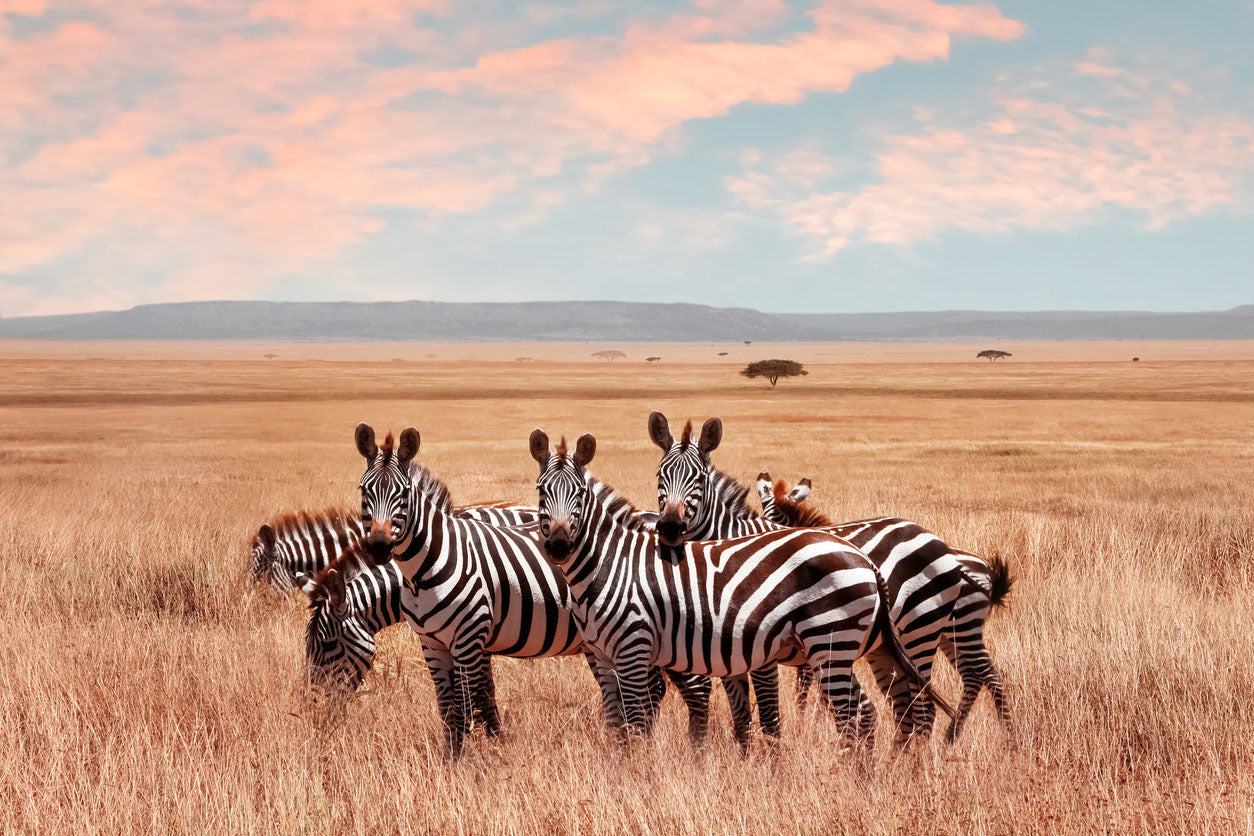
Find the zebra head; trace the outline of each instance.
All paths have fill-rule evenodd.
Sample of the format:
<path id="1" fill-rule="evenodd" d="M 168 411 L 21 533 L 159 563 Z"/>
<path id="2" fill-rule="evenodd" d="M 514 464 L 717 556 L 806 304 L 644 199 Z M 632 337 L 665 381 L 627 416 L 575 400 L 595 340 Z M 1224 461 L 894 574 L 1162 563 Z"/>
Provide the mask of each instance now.
<path id="1" fill-rule="evenodd" d="M 382 446 L 376 444 L 374 431 L 367 423 L 360 423 L 356 429 L 355 438 L 357 449 L 366 460 L 367 467 L 360 481 L 361 501 L 361 518 L 366 534 L 364 542 L 371 557 L 384 563 L 391 558 L 393 544 L 404 542 L 409 533 L 411 501 L 413 488 L 410 467 L 420 445 L 420 437 L 417 429 L 411 426 L 402 431 L 398 445 L 394 445 L 392 435 L 388 434 Z"/>
<path id="2" fill-rule="evenodd" d="M 333 568 L 324 571 L 310 589 L 310 618 L 306 632 L 306 659 L 309 682 L 316 698 L 321 694 L 335 699 L 346 696 L 359 686 L 375 655 L 375 642 L 372 634 L 348 606 L 344 576 Z"/>
<path id="3" fill-rule="evenodd" d="M 278 565 L 277 538 L 274 529 L 268 524 L 263 524 L 252 540 L 251 549 L 251 565 L 250 576 L 253 581 L 259 582 L 264 580 L 274 586 L 275 580 L 274 572 Z"/>
<path id="4" fill-rule="evenodd" d="M 666 418 L 662 413 L 654 411 L 650 416 L 648 424 L 650 437 L 664 453 L 658 468 L 658 496 L 660 516 L 656 528 L 660 542 L 671 547 L 681 547 L 691 533 L 699 530 L 700 524 L 708 518 L 709 512 L 704 503 L 713 469 L 708 454 L 718 447 L 721 440 L 722 428 L 721 419 L 715 418 L 707 419 L 695 444 L 692 439 L 692 422 L 688 421 L 679 441 L 673 438 Z"/>
<path id="5" fill-rule="evenodd" d="M 530 452 L 541 468 L 537 482 L 539 519 L 545 552 L 554 562 L 561 563 L 569 558 L 582 534 L 582 525 L 585 519 L 589 492 L 588 478 L 585 469 L 595 455 L 596 441 L 590 433 L 580 436 L 573 454 L 568 452 L 564 436 L 556 452 L 552 450 L 547 435 L 537 427 L 530 436 Z"/>
<path id="6" fill-rule="evenodd" d="M 759 474 L 756 483 L 756 489 L 762 505 L 762 517 L 772 522 L 784 525 L 797 525 L 802 515 L 814 519 L 822 515 L 812 509 L 803 512 L 799 507 L 809 497 L 812 484 L 810 478 L 802 478 L 791 491 L 787 490 L 783 479 L 773 483 L 769 472 L 764 471 Z"/>

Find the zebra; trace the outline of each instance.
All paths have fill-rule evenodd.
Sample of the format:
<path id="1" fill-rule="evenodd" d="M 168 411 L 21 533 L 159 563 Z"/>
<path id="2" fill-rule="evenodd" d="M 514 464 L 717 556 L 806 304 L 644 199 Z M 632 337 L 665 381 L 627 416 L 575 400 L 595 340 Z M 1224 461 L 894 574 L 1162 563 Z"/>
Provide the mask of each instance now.
<path id="1" fill-rule="evenodd" d="M 747 709 L 747 674 L 773 663 L 804 660 L 816 669 L 822 690 L 842 732 L 865 745 L 874 739 L 874 710 L 851 673 L 854 661 L 866 651 L 885 643 L 905 675 L 930 692 L 898 642 L 889 619 L 883 581 L 866 557 L 840 539 L 819 530 L 785 529 L 751 537 L 666 547 L 659 534 L 628 526 L 629 502 L 586 470 L 595 455 L 596 443 L 591 433 L 580 437 L 572 454 L 563 439 L 555 451 L 543 430 L 536 428 L 529 439 L 530 453 L 540 467 L 537 488 L 545 555 L 568 581 L 581 634 L 600 664 L 611 670 L 618 682 L 628 725 L 647 734 L 652 724 L 647 711 L 646 674 L 652 664 L 684 673 L 723 677 L 732 695 L 736 738 L 743 752 L 748 750 L 748 724 L 738 719 Z M 944 711 L 949 705 L 933 694 Z"/>
<path id="2" fill-rule="evenodd" d="M 262 525 L 252 539 L 250 577 L 257 582 L 265 581 L 270 587 L 284 594 L 297 585 L 297 574 L 312 575 L 327 565 L 346 549 L 359 542 L 365 535 L 359 517 L 348 510 L 330 509 L 323 511 L 300 511 L 283 514 Z"/>
<path id="3" fill-rule="evenodd" d="M 887 584 L 893 621 L 914 665 L 926 681 L 929 676 L 941 632 L 947 627 L 963 585 L 962 566 L 939 539 L 923 528 L 899 519 L 896 524 L 869 530 L 861 527 L 824 529 L 864 552 L 878 568 Z M 673 437 L 665 415 L 655 410 L 648 419 L 649 436 L 664 453 L 658 467 L 659 537 L 666 546 L 676 547 L 687 541 L 714 540 L 752 535 L 782 528 L 753 512 L 745 502 L 749 490 L 712 466 L 709 455 L 721 443 L 722 423 L 717 417 L 705 421 L 698 439 L 693 438 L 692 421 L 687 422 L 680 440 Z M 935 716 L 929 698 L 916 694 L 913 682 L 896 676 L 896 663 L 883 647 L 867 657 L 876 679 L 893 705 L 900 740 L 929 733 Z M 754 686 L 759 699 L 759 716 L 765 733 L 778 735 L 779 724 L 777 676 L 760 675 Z M 808 691 L 809 675 L 802 670 L 799 685 L 802 695 Z"/>
<path id="4" fill-rule="evenodd" d="M 986 560 L 975 554 L 951 547 L 951 551 L 963 567 L 965 578 L 975 582 L 965 584 L 953 611 L 951 624 L 942 634 L 940 647 L 959 674 L 962 692 L 953 720 L 946 732 L 946 741 L 952 743 L 958 738 L 968 715 L 981 690 L 986 688 L 991 695 L 998 718 L 1008 731 L 1012 731 L 1012 716 L 1005 697 L 1003 684 L 984 641 L 984 627 L 993 607 L 1003 606 L 1015 580 L 1006 561 L 997 554 Z M 763 506 L 763 516 L 771 521 L 790 526 L 830 526 L 831 522 L 822 514 L 801 506 L 811 492 L 811 479 L 804 478 L 787 494 L 783 481 L 772 484 L 770 472 L 763 471 L 758 477 L 756 487 Z M 866 530 L 893 525 L 898 522 L 893 517 L 842 524 L 838 529 L 851 528 Z M 804 700 L 806 691 L 801 691 L 799 699 Z"/>
<path id="5" fill-rule="evenodd" d="M 341 508 L 321 511 L 305 510 L 283 514 L 262 525 L 252 540 L 250 577 L 255 581 L 265 581 L 282 595 L 295 587 L 308 592 L 313 576 L 339 555 L 362 540 L 365 533 L 358 514 Z M 455 512 L 461 516 L 498 525 L 526 525 L 538 520 L 536 508 L 503 501 L 495 501 L 458 507 Z"/>
<path id="6" fill-rule="evenodd" d="M 403 578 L 403 592 L 411 595 L 404 612 L 422 638 L 424 656 L 435 683 L 447 750 L 452 757 L 459 753 L 474 709 L 482 714 L 488 734 L 499 732 L 499 714 L 489 700 L 492 688 L 488 654 L 530 658 L 561 656 L 583 651 L 583 643 L 572 613 L 569 587 L 543 557 L 537 525 L 507 528 L 455 516 L 446 485 L 414 460 L 421 443 L 417 428 L 406 427 L 395 444 L 390 433 L 380 446 L 371 427 L 363 422 L 355 430 L 355 443 L 367 466 L 360 483 L 362 503 L 361 520 L 367 531 L 361 548 L 378 566 L 393 562 Z M 672 676 L 690 710 L 690 733 L 703 732 L 700 683 L 690 688 L 680 677 Z M 609 672 L 594 666 L 597 682 L 608 705 L 607 691 L 613 687 Z M 649 672 L 649 692 L 660 700 L 660 674 Z M 606 713 L 613 726 L 618 715 L 612 711 Z M 346 604 L 337 615 L 349 614 Z M 703 697 L 708 705 L 708 684 Z"/>

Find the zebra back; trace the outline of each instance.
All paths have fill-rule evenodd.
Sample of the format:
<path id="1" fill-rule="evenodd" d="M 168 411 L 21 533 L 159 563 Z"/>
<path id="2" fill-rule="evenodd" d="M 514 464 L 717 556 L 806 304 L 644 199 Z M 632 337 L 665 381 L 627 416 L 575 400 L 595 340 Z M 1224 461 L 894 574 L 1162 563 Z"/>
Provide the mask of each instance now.
<path id="1" fill-rule="evenodd" d="M 319 511 L 303 510 L 282 514 L 263 524 L 253 538 L 251 546 L 251 577 L 257 581 L 265 581 L 278 592 L 285 593 L 295 586 L 297 574 L 313 575 L 331 563 L 335 558 L 361 541 L 364 529 L 357 513 L 342 509 L 328 509 Z"/>
<path id="2" fill-rule="evenodd" d="M 307 589 L 314 576 L 341 554 L 357 546 L 364 536 L 364 529 L 358 512 L 342 509 L 319 511 L 304 510 L 280 515 L 261 527 L 253 539 L 251 547 L 251 577 L 256 581 L 264 581 L 283 595 L 293 588 Z M 503 526 L 530 525 L 539 519 L 535 507 L 502 501 L 463 505 L 453 512 L 461 517 Z"/>

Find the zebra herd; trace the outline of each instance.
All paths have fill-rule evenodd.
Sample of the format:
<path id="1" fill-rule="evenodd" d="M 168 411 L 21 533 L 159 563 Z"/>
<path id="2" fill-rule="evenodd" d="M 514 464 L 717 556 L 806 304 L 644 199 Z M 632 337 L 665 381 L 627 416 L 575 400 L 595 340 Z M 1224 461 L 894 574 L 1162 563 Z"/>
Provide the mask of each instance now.
<path id="1" fill-rule="evenodd" d="M 252 542 L 252 576 L 282 591 L 298 587 L 311 598 L 305 654 L 311 683 L 317 693 L 344 696 L 356 689 L 374 661 L 376 633 L 405 620 L 418 635 L 434 685 L 448 753 L 455 757 L 473 723 L 492 736 L 501 730 L 490 660 L 495 655 L 529 658 L 584 654 L 600 691 L 606 720 L 612 729 L 649 732 L 669 682 L 689 709 L 689 735 L 698 742 L 706 735 L 712 677 L 719 677 L 728 696 L 736 742 L 748 751 L 754 700 L 762 733 L 774 740 L 780 735 L 778 664 L 798 667 L 798 705 L 803 711 L 814 680 L 842 733 L 864 747 L 873 741 L 876 714 L 852 669 L 863 656 L 892 708 L 899 742 L 930 733 L 937 707 L 951 717 L 946 739 L 955 740 L 980 690 L 988 688 L 1000 719 L 1009 727 L 1009 710 L 982 634 L 992 608 L 1002 603 L 1012 582 L 1007 564 L 952 548 L 919 525 L 900 518 L 880 518 L 835 525 L 807 505 L 808 479 L 788 493 L 764 471 L 755 482 L 762 513 L 749 508 L 749 489 L 714 467 L 710 458 L 721 442 L 722 421 L 709 419 L 695 438 L 691 421 L 676 440 L 664 415 L 654 412 L 648 420 L 649 436 L 663 452 L 658 469 L 658 513 L 640 510 L 589 471 L 597 441 L 587 433 L 571 448 L 536 429 L 528 445 L 539 470 L 535 507 L 502 502 L 454 507 L 446 484 L 416 460 L 422 439 L 413 426 L 379 444 L 370 425 L 358 425 L 354 442 L 364 461 L 360 515 L 338 512 L 290 514 L 261 527 Z M 929 672 L 939 648 L 959 672 L 963 691 L 956 711 L 932 689 Z"/>

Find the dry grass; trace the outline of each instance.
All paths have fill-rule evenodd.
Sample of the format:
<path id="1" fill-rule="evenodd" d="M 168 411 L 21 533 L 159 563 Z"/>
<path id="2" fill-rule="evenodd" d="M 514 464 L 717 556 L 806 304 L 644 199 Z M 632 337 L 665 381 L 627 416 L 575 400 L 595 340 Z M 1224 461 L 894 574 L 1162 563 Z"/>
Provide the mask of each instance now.
<path id="1" fill-rule="evenodd" d="M 306 832 L 1092 832 L 1225 833 L 1254 831 L 1254 571 L 1254 361 L 1246 359 L 1119 362 L 811 365 L 810 377 L 771 389 L 741 380 L 725 365 L 648 366 L 583 362 L 390 364 L 215 359 L 213 345 L 174 360 L 80 361 L 27 347 L 21 360 L 0 361 L 0 550 L 0 822 L 13 831 Z M 325 724 L 306 704 L 300 677 L 303 607 L 247 586 L 245 542 L 262 518 L 280 509 L 354 502 L 359 463 L 350 438 L 356 421 L 423 429 L 423 461 L 447 479 L 458 501 L 533 498 L 527 434 L 537 423 L 553 434 L 597 433 L 599 475 L 646 501 L 657 456 L 644 431 L 651 408 L 675 418 L 721 415 L 727 426 L 718 464 L 748 480 L 766 465 L 781 478 L 814 477 L 816 504 L 840 519 L 885 512 L 907 514 L 965 548 L 1008 556 L 1020 572 L 1010 608 L 994 615 L 989 633 L 1018 715 L 1018 739 L 1009 743 L 982 699 L 958 747 L 931 742 L 894 758 L 883 739 L 869 770 L 843 754 L 826 717 L 786 715 L 786 741 L 741 761 L 722 721 L 706 754 L 690 751 L 678 698 L 668 697 L 657 736 L 620 751 L 602 736 L 594 684 L 580 660 L 496 663 L 507 732 L 499 742 L 473 738 L 462 762 L 442 763 L 431 687 L 407 627 L 385 634 L 378 667 L 340 725 Z M 530 347 L 503 346 L 503 356 L 540 355 Z M 400 356 L 394 346 L 374 346 L 372 357 Z"/>

